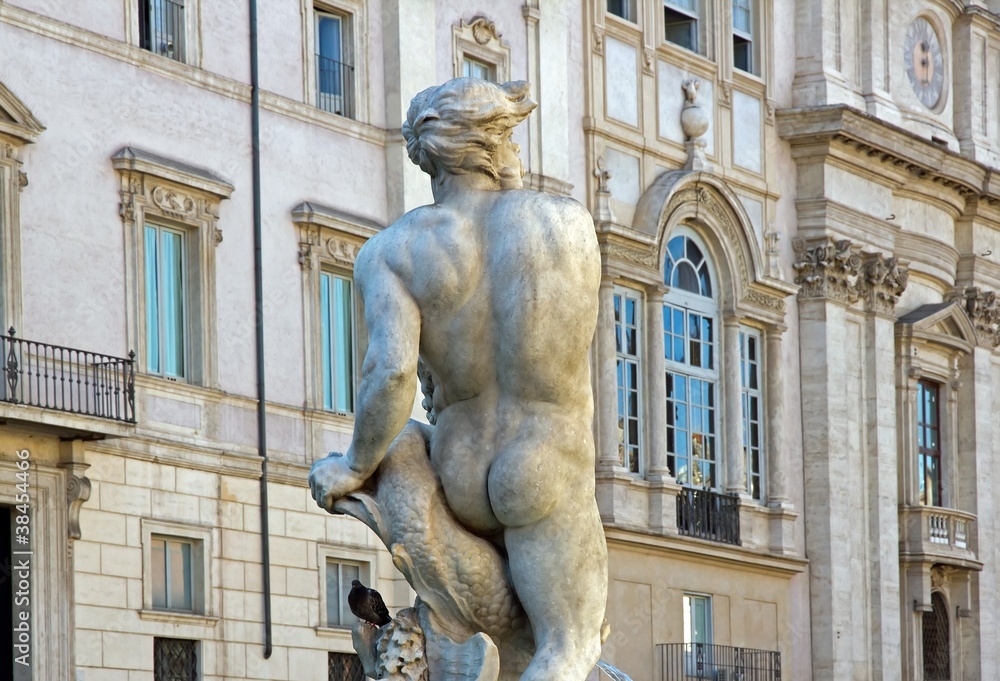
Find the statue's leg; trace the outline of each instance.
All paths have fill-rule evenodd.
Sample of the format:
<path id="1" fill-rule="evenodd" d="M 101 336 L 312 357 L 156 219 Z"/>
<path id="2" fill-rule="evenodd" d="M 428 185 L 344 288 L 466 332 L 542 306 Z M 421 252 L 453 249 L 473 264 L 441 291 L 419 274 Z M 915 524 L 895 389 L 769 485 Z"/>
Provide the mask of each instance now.
<path id="1" fill-rule="evenodd" d="M 599 659 L 607 596 L 607 549 L 598 511 L 593 496 L 576 494 L 561 502 L 544 518 L 530 525 L 505 529 L 504 534 L 513 584 L 531 623 L 537 651 L 520 681 L 584 681 Z"/>

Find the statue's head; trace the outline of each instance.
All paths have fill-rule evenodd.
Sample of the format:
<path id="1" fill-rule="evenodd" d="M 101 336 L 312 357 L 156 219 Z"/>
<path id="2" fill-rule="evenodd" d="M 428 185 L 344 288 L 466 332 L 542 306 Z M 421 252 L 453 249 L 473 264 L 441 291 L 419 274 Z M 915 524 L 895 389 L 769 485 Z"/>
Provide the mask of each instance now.
<path id="1" fill-rule="evenodd" d="M 412 101 L 402 130 L 410 159 L 423 170 L 435 178 L 444 173 L 450 174 L 483 173 L 499 184 L 502 178 L 515 174 L 518 182 L 524 173 L 518 157 L 519 147 L 510 140 L 512 129 L 527 117 L 538 104 L 529 97 L 529 83 L 522 81 L 509 82 L 502 85 L 479 79 L 458 78 L 420 92 Z"/>

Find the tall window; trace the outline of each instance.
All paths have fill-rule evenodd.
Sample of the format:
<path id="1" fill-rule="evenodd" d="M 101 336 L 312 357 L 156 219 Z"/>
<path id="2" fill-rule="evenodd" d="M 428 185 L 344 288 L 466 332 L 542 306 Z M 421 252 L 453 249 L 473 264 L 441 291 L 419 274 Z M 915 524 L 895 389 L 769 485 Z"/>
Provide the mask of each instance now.
<path id="1" fill-rule="evenodd" d="M 614 299 L 617 362 L 618 445 L 620 462 L 629 472 L 637 474 L 641 473 L 640 450 L 641 445 L 640 400 L 640 375 L 641 371 L 640 344 L 641 330 L 640 319 L 642 307 L 641 298 L 637 292 L 624 289 L 615 290 Z"/>
<path id="2" fill-rule="evenodd" d="M 321 276 L 321 301 L 323 361 L 323 396 L 325 409 L 345 413 L 353 413 L 354 405 L 355 312 L 352 280 L 346 277 L 323 272 Z"/>
<path id="3" fill-rule="evenodd" d="M 712 644 L 712 600 L 710 596 L 689 594 L 684 594 L 683 598 L 684 634 L 684 642 L 695 644 Z"/>
<path id="4" fill-rule="evenodd" d="M 716 348 L 716 321 L 718 309 L 714 296 L 709 264 L 697 243 L 690 236 L 682 235 L 671 239 L 668 245 L 665 283 L 671 288 L 664 298 L 663 316 L 667 403 L 666 408 L 668 466 L 680 484 L 716 489 L 720 484 L 717 473 L 717 409 L 718 363 Z"/>
<path id="5" fill-rule="evenodd" d="M 351 63 L 348 16 L 325 11 L 316 10 L 315 17 L 316 87 L 318 108 L 350 118 L 354 118 L 354 68 Z"/>
<path id="6" fill-rule="evenodd" d="M 745 467 L 748 495 L 757 500 L 763 500 L 762 420 L 763 416 L 761 385 L 760 357 L 761 347 L 761 336 L 759 331 L 745 327 L 740 330 L 741 368 L 742 440 L 744 454 L 746 458 Z"/>
<path id="7" fill-rule="evenodd" d="M 334 561 L 327 561 L 326 568 L 326 613 L 327 627 L 350 627 L 357 619 L 350 610 L 347 598 L 353 580 L 361 580 L 361 566 L 357 564 Z"/>
<path id="8" fill-rule="evenodd" d="M 152 581 L 153 607 L 157 609 L 185 611 L 194 611 L 193 562 L 193 546 L 191 541 L 166 537 L 153 537 L 151 553 L 152 563 L 151 577 Z"/>
<path id="9" fill-rule="evenodd" d="M 750 73 L 757 73 L 757 66 L 754 59 L 754 25 L 753 0 L 732 0 L 733 40 L 733 56 L 735 68 Z"/>
<path id="10" fill-rule="evenodd" d="M 664 10 L 665 40 L 695 52 L 702 52 L 700 41 L 700 23 L 703 0 L 664 0 Z"/>
<path id="11" fill-rule="evenodd" d="M 147 224 L 145 228 L 145 266 L 146 356 L 147 370 L 151 373 L 173 378 L 184 378 L 187 374 L 187 324 L 185 232 L 161 226 Z"/>
<path id="12" fill-rule="evenodd" d="M 932 611 L 922 613 L 922 629 L 924 680 L 929 681 L 947 681 L 952 678 L 950 671 L 950 639 L 949 614 L 943 596 L 935 591 L 932 595 Z"/>
<path id="13" fill-rule="evenodd" d="M 917 427 L 919 491 L 921 504 L 932 506 L 942 506 L 942 480 L 939 405 L 939 384 L 921 379 L 918 383 L 917 396 Z"/>
<path id="14" fill-rule="evenodd" d="M 636 0 L 607 0 L 607 12 L 634 23 L 637 22 Z"/>
<path id="15" fill-rule="evenodd" d="M 181 62 L 185 61 L 185 39 L 186 29 L 184 11 L 184 2 L 180 0 L 138 0 L 140 39 L 140 46 L 144 49 Z"/>

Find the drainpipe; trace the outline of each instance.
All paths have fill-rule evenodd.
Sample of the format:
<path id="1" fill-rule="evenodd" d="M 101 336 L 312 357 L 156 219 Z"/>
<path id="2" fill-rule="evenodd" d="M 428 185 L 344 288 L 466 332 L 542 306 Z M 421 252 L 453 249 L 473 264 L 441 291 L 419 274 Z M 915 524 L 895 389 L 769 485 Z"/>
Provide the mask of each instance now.
<path id="1" fill-rule="evenodd" d="M 251 93 L 254 248 L 254 268 L 256 335 L 256 360 L 258 403 L 257 415 L 258 427 L 258 453 L 261 458 L 260 501 L 261 516 L 263 612 L 264 620 L 264 658 L 268 660 L 272 653 L 272 639 L 268 504 L 268 486 L 264 349 L 264 323 L 262 269 L 262 232 L 260 154 L 260 122 L 258 65 L 257 0 L 249 0 Z"/>

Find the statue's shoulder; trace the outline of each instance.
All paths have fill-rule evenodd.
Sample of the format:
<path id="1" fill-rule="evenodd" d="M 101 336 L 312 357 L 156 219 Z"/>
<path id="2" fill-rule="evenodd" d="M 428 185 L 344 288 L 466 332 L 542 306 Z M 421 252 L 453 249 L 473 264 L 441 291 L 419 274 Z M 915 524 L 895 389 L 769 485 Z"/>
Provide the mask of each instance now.
<path id="1" fill-rule="evenodd" d="M 590 214 L 581 203 L 570 197 L 560 197 L 529 189 L 510 189 L 501 192 L 501 201 L 506 207 L 519 210 L 530 211 L 536 220 L 554 219 L 574 221 L 580 219 L 591 220 Z"/>

